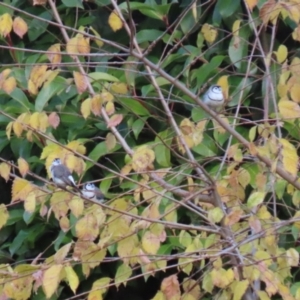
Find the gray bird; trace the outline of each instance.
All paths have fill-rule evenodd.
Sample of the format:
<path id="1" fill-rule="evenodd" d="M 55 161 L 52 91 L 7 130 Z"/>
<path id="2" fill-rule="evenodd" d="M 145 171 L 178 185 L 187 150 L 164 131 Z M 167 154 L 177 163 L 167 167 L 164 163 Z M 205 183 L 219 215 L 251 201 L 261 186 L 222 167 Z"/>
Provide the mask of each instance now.
<path id="1" fill-rule="evenodd" d="M 70 186 L 74 188 L 78 191 L 80 191 L 76 184 L 72 175 L 68 168 L 62 164 L 60 159 L 59 158 L 55 158 L 53 161 L 51 166 L 50 169 L 53 182 L 57 184 L 59 186 L 64 186 L 62 187 Z"/>
<path id="2" fill-rule="evenodd" d="M 213 85 L 206 91 L 207 92 L 203 95 L 202 100 L 205 104 L 209 106 L 209 108 L 216 111 L 217 110 L 223 106 L 225 100 L 223 95 L 221 86 L 217 85 Z"/>
<path id="3" fill-rule="evenodd" d="M 104 198 L 104 196 L 100 190 L 100 189 L 96 187 L 94 183 L 87 183 L 85 184 L 84 184 L 83 188 L 81 191 L 82 195 L 87 198 L 90 199 L 95 200 L 99 200 L 97 201 L 103 202 Z"/>

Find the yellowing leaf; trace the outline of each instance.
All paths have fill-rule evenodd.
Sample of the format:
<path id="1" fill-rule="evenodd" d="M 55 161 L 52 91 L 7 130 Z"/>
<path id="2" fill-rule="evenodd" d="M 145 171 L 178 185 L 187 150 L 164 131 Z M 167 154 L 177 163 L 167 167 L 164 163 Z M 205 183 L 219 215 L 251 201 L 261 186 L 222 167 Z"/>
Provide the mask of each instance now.
<path id="1" fill-rule="evenodd" d="M 67 232 L 70 228 L 70 223 L 69 219 L 65 216 L 61 217 L 59 220 L 60 228 L 61 228 L 63 232 Z"/>
<path id="2" fill-rule="evenodd" d="M 73 58 L 75 58 L 75 54 L 78 54 L 79 52 L 77 46 L 77 37 L 73 37 L 75 38 L 71 38 L 67 43 L 66 48 L 66 52 Z"/>
<path id="3" fill-rule="evenodd" d="M 299 253 L 296 249 L 292 248 L 291 248 L 287 250 L 286 253 L 289 266 L 294 267 L 298 267 L 299 263 Z"/>
<path id="4" fill-rule="evenodd" d="M 289 142 L 288 140 L 284 139 L 280 139 L 278 140 L 282 147 L 283 147 L 281 152 L 282 158 L 283 168 L 293 175 L 296 176 L 298 171 L 298 158 L 297 151 L 294 145 Z"/>
<path id="5" fill-rule="evenodd" d="M 106 146 L 108 151 L 110 151 L 114 149 L 116 145 L 116 140 L 115 136 L 111 133 L 108 133 L 105 140 Z"/>
<path id="6" fill-rule="evenodd" d="M 82 215 L 84 208 L 84 201 L 78 196 L 73 196 L 72 200 L 68 203 L 70 209 L 74 216 L 77 218 Z"/>
<path id="7" fill-rule="evenodd" d="M 286 60 L 288 52 L 287 49 L 288 48 L 284 45 L 280 45 L 276 53 L 278 63 L 282 63 Z"/>
<path id="8" fill-rule="evenodd" d="M 258 1 L 259 0 L 245 0 L 245 2 L 248 6 L 250 11 L 252 11 L 255 6 L 257 5 Z"/>
<path id="9" fill-rule="evenodd" d="M 249 281 L 247 280 L 241 280 L 243 281 L 238 281 L 234 287 L 233 295 L 234 294 L 233 300 L 238 300 L 242 299 L 242 297 L 245 293 L 249 285 Z"/>
<path id="10" fill-rule="evenodd" d="M 58 285 L 60 281 L 60 274 L 62 270 L 63 266 L 64 265 L 54 265 L 52 266 L 44 272 L 42 280 L 42 284 L 43 290 L 47 298 L 50 298 L 56 291 L 58 287 Z"/>
<path id="11" fill-rule="evenodd" d="M 26 34 L 28 30 L 28 27 L 25 21 L 20 17 L 16 17 L 13 22 L 13 31 L 21 38 L 23 38 L 24 34 Z"/>
<path id="12" fill-rule="evenodd" d="M 28 171 L 29 171 L 29 167 L 28 163 L 24 159 L 20 157 L 18 160 L 18 167 L 20 172 L 23 178 L 24 177 L 25 177 Z"/>
<path id="13" fill-rule="evenodd" d="M 213 223 L 217 223 L 221 221 L 224 216 L 224 214 L 221 208 L 217 207 L 216 208 L 210 209 L 208 212 L 208 219 Z"/>
<path id="14" fill-rule="evenodd" d="M 13 130 L 17 137 L 20 137 L 23 131 L 23 125 L 17 121 L 15 121 L 12 126 Z"/>
<path id="15" fill-rule="evenodd" d="M 292 101 L 284 100 L 280 100 L 278 104 L 280 114 L 281 114 L 284 119 L 293 119 L 300 118 L 300 108 L 298 104 Z"/>
<path id="16" fill-rule="evenodd" d="M 8 211 L 6 206 L 2 203 L 1 205 L 0 203 L 0 229 L 5 225 L 8 220 L 9 216 Z"/>
<path id="17" fill-rule="evenodd" d="M 218 33 L 218 31 L 211 25 L 207 23 L 206 23 L 202 26 L 201 31 L 202 35 L 203 33 L 204 39 L 205 39 L 207 43 L 211 44 L 216 40 Z"/>
<path id="18" fill-rule="evenodd" d="M 24 201 L 24 207 L 26 211 L 26 212 L 33 213 L 35 211 L 36 205 L 36 196 L 34 192 L 30 192 L 26 197 Z"/>
<path id="19" fill-rule="evenodd" d="M 87 88 L 87 80 L 85 76 L 79 72 L 74 71 L 73 74 L 76 87 L 79 94 L 83 93 Z"/>
<path id="20" fill-rule="evenodd" d="M 290 95 L 293 101 L 299 103 L 300 103 L 300 83 L 297 83 L 293 85 L 290 90 Z"/>
<path id="21" fill-rule="evenodd" d="M 4 81 L 1 88 L 8 94 L 10 94 L 15 89 L 17 84 L 15 79 L 14 77 L 10 77 Z"/>
<path id="22" fill-rule="evenodd" d="M 15 178 L 12 188 L 12 201 L 21 200 L 25 200 L 29 193 L 33 190 L 33 186 L 31 185 L 29 181 L 19 178 Z"/>
<path id="23" fill-rule="evenodd" d="M 123 25 L 122 21 L 118 15 L 116 11 L 113 11 L 110 15 L 108 19 L 108 22 L 113 31 L 115 32 L 123 27 Z"/>
<path id="24" fill-rule="evenodd" d="M 160 246 L 160 242 L 158 237 L 149 231 L 146 231 L 143 235 L 142 239 L 142 243 L 143 249 L 147 252 L 145 253 L 154 254 L 152 255 L 156 254 Z"/>
<path id="25" fill-rule="evenodd" d="M 240 209 L 234 209 L 236 210 L 232 210 L 230 213 L 226 215 L 225 220 L 225 225 L 227 226 L 231 226 L 237 223 L 240 219 L 243 214 L 243 211 Z"/>
<path id="26" fill-rule="evenodd" d="M 73 243 L 69 243 L 67 244 L 62 247 L 56 252 L 54 256 L 54 260 L 56 264 L 60 264 L 63 263 L 64 260 L 68 254 L 71 248 L 72 244 Z"/>
<path id="27" fill-rule="evenodd" d="M 117 288 L 121 285 L 119 284 L 124 284 L 125 287 L 127 282 L 127 281 L 130 277 L 132 275 L 132 271 L 131 267 L 123 263 L 118 268 L 115 277 L 115 283 Z"/>
<path id="28" fill-rule="evenodd" d="M 105 106 L 105 110 L 108 115 L 112 115 L 115 111 L 115 107 L 113 102 L 112 101 L 108 101 L 110 102 L 107 102 Z"/>
<path id="29" fill-rule="evenodd" d="M 126 84 L 124 83 L 113 83 L 111 86 L 111 91 L 119 94 L 126 94 L 128 93 L 128 89 Z"/>
<path id="30" fill-rule="evenodd" d="M 9 180 L 11 167 L 10 165 L 4 162 L 0 163 L 0 176 L 4 178 L 6 181 L 7 182 Z"/>
<path id="31" fill-rule="evenodd" d="M 120 124 L 123 119 L 123 115 L 121 114 L 116 114 L 112 116 L 107 123 L 107 128 L 115 127 L 116 126 Z"/>
<path id="32" fill-rule="evenodd" d="M 226 270 L 222 268 L 220 269 L 213 269 L 211 273 L 211 275 L 213 283 L 216 287 L 223 288 L 227 287 L 233 280 L 234 278 L 234 274 L 232 270 L 230 269 Z"/>
<path id="33" fill-rule="evenodd" d="M 87 214 L 79 220 L 77 222 L 75 226 L 76 232 L 77 237 L 81 240 L 90 241 L 94 241 L 97 237 L 99 233 L 99 230 L 96 217 L 92 214 Z"/>
<path id="34" fill-rule="evenodd" d="M 269 0 L 263 4 L 260 10 L 259 15 L 262 20 L 264 24 L 267 24 L 270 20 L 274 26 L 275 25 L 277 21 L 279 15 L 281 11 L 281 8 L 279 3 L 278 3 L 274 0 Z"/>
<path id="35" fill-rule="evenodd" d="M 4 37 L 6 37 L 11 31 L 13 27 L 13 23 L 11 15 L 7 13 L 6 13 L 0 16 L 0 35 Z"/>
<path id="36" fill-rule="evenodd" d="M 104 42 L 100 40 L 101 38 L 101 37 L 97 31 L 91 26 L 89 26 L 89 28 L 94 34 L 96 38 L 92 38 L 92 40 L 94 40 L 96 44 L 100 47 L 102 47 L 104 44 Z"/>
<path id="37" fill-rule="evenodd" d="M 94 115 L 99 116 L 101 115 L 102 103 L 103 102 L 102 98 L 99 94 L 95 94 L 97 95 L 94 95 L 90 102 L 90 108 Z"/>
<path id="38" fill-rule="evenodd" d="M 71 266 L 66 266 L 65 268 L 64 266 L 65 275 L 66 273 L 66 278 L 68 282 L 70 287 L 74 294 L 76 294 L 76 290 L 77 290 L 79 284 L 79 280 L 77 275 Z"/>
<path id="39" fill-rule="evenodd" d="M 90 52 L 89 38 L 85 38 L 82 34 L 77 34 L 77 48 L 79 53 L 85 54 L 89 54 Z"/>
<path id="40" fill-rule="evenodd" d="M 89 98 L 85 100 L 84 100 L 81 105 L 81 112 L 84 118 L 87 119 L 91 112 L 91 99 Z"/>
<path id="41" fill-rule="evenodd" d="M 257 206 L 263 202 L 265 195 L 265 193 L 263 192 L 255 192 L 251 194 L 247 202 L 247 205 L 249 208 L 253 208 Z"/>
<path id="42" fill-rule="evenodd" d="M 132 157 L 132 167 L 136 172 L 147 170 L 148 167 L 151 167 L 152 164 L 155 159 L 155 155 L 154 151 L 147 146 L 141 146 L 135 151 Z"/>
<path id="43" fill-rule="evenodd" d="M 170 276 L 163 279 L 161 285 L 161 290 L 166 298 L 166 299 L 170 299 L 179 300 L 181 295 L 179 282 L 177 276 L 178 275 L 170 275 Z"/>
<path id="44" fill-rule="evenodd" d="M 52 65 L 52 69 L 58 66 L 61 62 L 62 55 L 60 54 L 61 52 L 60 44 L 55 44 L 51 46 L 50 46 L 47 51 L 48 51 L 47 56 Z"/>

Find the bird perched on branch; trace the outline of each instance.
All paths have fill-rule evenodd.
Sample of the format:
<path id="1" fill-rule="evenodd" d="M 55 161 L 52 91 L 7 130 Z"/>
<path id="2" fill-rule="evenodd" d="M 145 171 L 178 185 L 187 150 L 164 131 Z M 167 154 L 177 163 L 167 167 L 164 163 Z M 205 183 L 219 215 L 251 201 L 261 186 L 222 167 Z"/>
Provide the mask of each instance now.
<path id="1" fill-rule="evenodd" d="M 63 165 L 60 159 L 59 158 L 55 158 L 52 163 L 50 169 L 51 174 L 53 182 L 60 186 L 64 187 L 69 186 L 74 188 L 78 191 L 80 191 L 81 190 L 77 187 L 73 177 L 71 173 L 67 167 Z"/>
<path id="2" fill-rule="evenodd" d="M 209 108 L 215 111 L 222 107 L 225 101 L 221 86 L 217 85 L 212 85 L 205 93 L 202 98 L 202 100 L 205 104 L 209 106 Z"/>
<path id="3" fill-rule="evenodd" d="M 87 198 L 90 199 L 95 200 L 99 200 L 97 201 L 103 202 L 104 198 L 104 196 L 100 190 L 100 189 L 96 187 L 94 183 L 87 183 L 85 184 L 84 184 L 83 188 L 81 191 L 82 195 Z"/>

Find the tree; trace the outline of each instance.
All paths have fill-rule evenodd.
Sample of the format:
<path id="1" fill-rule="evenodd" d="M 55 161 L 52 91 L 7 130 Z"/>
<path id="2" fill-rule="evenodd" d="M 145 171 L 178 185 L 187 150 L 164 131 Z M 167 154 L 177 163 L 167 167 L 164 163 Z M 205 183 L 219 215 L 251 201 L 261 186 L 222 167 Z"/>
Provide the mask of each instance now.
<path id="1" fill-rule="evenodd" d="M 1 89 L 0 110 L 1 133 L 0 154 L 1 197 L 0 216 L 2 264 L 0 279 L 1 299 L 119 299 L 123 296 L 129 299 L 300 299 L 297 268 L 299 260 L 300 199 L 298 173 L 300 62 L 297 47 L 299 41 L 300 5 L 299 0 L 189 1 L 131 1 L 99 0 L 82 2 L 77 0 L 52 1 L 35 0 L 30 5 L 23 1 L 0 3 L 1 66 L 0 85 Z M 71 171 L 80 189 L 87 182 L 94 182 L 105 196 L 105 203 L 85 197 L 72 188 L 56 186 L 51 180 L 50 166 L 56 157 Z M 226 102 L 221 109 L 214 111 L 201 101 L 203 93 L 213 84 L 221 86 Z"/>

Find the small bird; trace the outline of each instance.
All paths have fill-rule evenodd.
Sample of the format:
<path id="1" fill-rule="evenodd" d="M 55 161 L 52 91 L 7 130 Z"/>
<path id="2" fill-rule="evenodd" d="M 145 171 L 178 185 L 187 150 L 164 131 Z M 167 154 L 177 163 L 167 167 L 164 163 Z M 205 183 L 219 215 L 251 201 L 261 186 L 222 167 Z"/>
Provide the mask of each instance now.
<path id="1" fill-rule="evenodd" d="M 81 191 L 82 195 L 87 198 L 90 199 L 95 200 L 99 200 L 97 201 L 103 202 L 104 198 L 104 196 L 100 190 L 100 189 L 96 187 L 94 183 L 87 183 L 85 184 L 84 184 L 83 188 Z"/>
<path id="2" fill-rule="evenodd" d="M 203 96 L 202 101 L 209 106 L 209 108 L 216 111 L 217 110 L 223 105 L 225 100 L 223 95 L 221 86 L 217 85 L 212 85 L 206 92 Z"/>
<path id="3" fill-rule="evenodd" d="M 53 161 L 51 166 L 50 169 L 53 182 L 57 184 L 59 186 L 64 186 L 62 187 L 69 186 L 70 186 L 74 188 L 78 191 L 80 191 L 78 187 L 76 185 L 72 175 L 68 168 L 62 164 L 61 160 L 59 158 L 55 158 Z"/>

